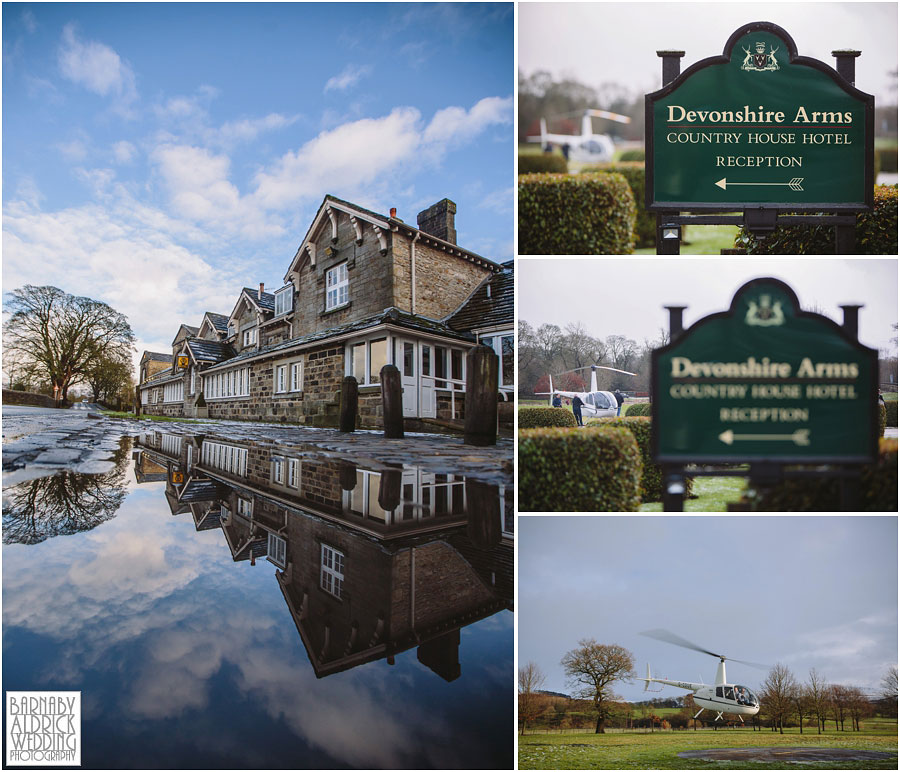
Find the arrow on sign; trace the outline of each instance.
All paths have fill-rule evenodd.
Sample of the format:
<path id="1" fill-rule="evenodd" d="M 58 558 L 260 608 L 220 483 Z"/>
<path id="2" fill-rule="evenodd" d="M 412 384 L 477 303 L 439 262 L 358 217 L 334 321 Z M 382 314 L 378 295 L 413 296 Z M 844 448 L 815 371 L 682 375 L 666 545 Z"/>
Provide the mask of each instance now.
<path id="1" fill-rule="evenodd" d="M 809 437 L 810 429 L 799 429 L 791 434 L 736 434 L 729 429 L 719 435 L 719 439 L 726 444 L 731 445 L 736 441 L 792 441 L 797 445 L 807 446 L 810 442 Z"/>
<path id="2" fill-rule="evenodd" d="M 787 186 L 796 191 L 803 191 L 801 184 L 804 178 L 794 178 L 787 182 L 728 182 L 726 177 L 713 183 L 724 190 L 729 186 Z"/>

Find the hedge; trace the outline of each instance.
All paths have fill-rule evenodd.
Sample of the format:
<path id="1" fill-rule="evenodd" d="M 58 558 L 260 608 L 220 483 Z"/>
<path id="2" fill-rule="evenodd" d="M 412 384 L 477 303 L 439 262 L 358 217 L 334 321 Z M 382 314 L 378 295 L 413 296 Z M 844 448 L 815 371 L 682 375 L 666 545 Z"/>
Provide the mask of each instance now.
<path id="1" fill-rule="evenodd" d="M 840 483 L 836 477 L 814 479 L 804 478 L 787 479 L 777 485 L 748 498 L 753 509 L 759 511 L 836 511 L 840 501 Z M 875 464 L 864 466 L 860 480 L 860 511 L 896 512 L 898 489 L 898 441 L 894 438 L 880 438 L 879 443 L 879 455 Z"/>
<path id="2" fill-rule="evenodd" d="M 886 410 L 886 425 L 892 427 L 898 427 L 898 401 L 894 400 L 885 402 Z"/>
<path id="3" fill-rule="evenodd" d="M 636 204 L 636 217 L 634 233 L 637 248 L 656 246 L 656 216 L 645 209 L 645 168 L 643 163 L 618 163 L 595 165 L 581 169 L 585 173 L 594 173 L 601 172 L 622 174 L 628 182 L 633 194 Z"/>
<path id="4" fill-rule="evenodd" d="M 887 421 L 887 412 L 886 405 L 882 403 L 879 403 L 879 431 L 878 436 L 883 438 Z"/>
<path id="5" fill-rule="evenodd" d="M 855 229 L 856 245 L 855 254 L 896 255 L 898 244 L 897 233 L 898 221 L 897 198 L 897 186 L 875 185 L 873 213 L 858 213 Z M 735 247 L 745 247 L 747 254 L 764 255 L 815 254 L 834 254 L 834 226 L 821 225 L 817 226 L 779 226 L 766 240 L 759 241 L 748 231 L 742 228 L 735 239 Z"/>
<path id="6" fill-rule="evenodd" d="M 571 427 L 577 427 L 577 422 L 573 412 L 564 408 L 545 407 L 537 408 L 519 408 L 518 413 L 518 425 L 519 429 L 528 428 Z"/>
<path id="7" fill-rule="evenodd" d="M 577 175 L 529 174 L 518 178 L 519 254 L 629 254 L 633 252 L 633 232 L 636 212 L 634 197 L 626 179 L 620 174 L 593 174 Z"/>
<path id="8" fill-rule="evenodd" d="M 520 511 L 573 511 L 577 512 L 600 511 L 637 511 L 640 504 L 641 456 L 633 434 L 624 427 L 605 426 L 589 430 L 579 430 L 555 428 L 520 430 L 518 446 L 518 491 Z"/>
<path id="9" fill-rule="evenodd" d="M 636 403 L 628 406 L 625 414 L 627 417 L 638 416 L 651 416 L 651 405 L 650 401 L 645 403 Z"/>
<path id="10" fill-rule="evenodd" d="M 567 162 L 563 156 L 551 154 L 520 154 L 518 157 L 518 175 L 537 173 L 560 173 L 565 174 L 568 170 Z"/>
<path id="11" fill-rule="evenodd" d="M 618 159 L 619 162 L 630 162 L 634 161 L 645 162 L 645 149 L 629 149 L 631 150 L 626 150 L 621 153 Z"/>
<path id="12" fill-rule="evenodd" d="M 587 423 L 592 426 L 602 426 L 610 424 L 624 426 L 633 434 L 640 450 L 643 466 L 643 471 L 641 479 L 641 497 L 643 503 L 662 501 L 663 479 L 662 468 L 652 462 L 651 441 L 651 418 L 642 416 L 629 416 L 624 418 L 612 418 L 592 419 Z M 693 479 L 686 478 L 685 498 L 689 498 L 692 494 Z"/>
<path id="13" fill-rule="evenodd" d="M 879 170 L 886 173 L 896 173 L 898 169 L 898 147 L 892 147 L 890 148 L 883 148 L 875 150 L 876 159 Z"/>

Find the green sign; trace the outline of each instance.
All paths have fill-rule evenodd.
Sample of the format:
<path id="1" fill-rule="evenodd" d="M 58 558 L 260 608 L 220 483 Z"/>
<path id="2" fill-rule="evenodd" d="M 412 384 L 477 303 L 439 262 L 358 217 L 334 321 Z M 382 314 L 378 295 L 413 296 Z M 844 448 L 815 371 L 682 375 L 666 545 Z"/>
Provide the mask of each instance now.
<path id="1" fill-rule="evenodd" d="M 777 25 L 761 22 L 742 26 L 727 41 L 723 55 L 697 62 L 661 90 L 646 96 L 647 205 L 650 210 L 737 210 L 750 206 L 767 206 L 792 211 L 860 211 L 870 208 L 873 200 L 874 98 L 856 89 L 824 62 L 798 55 L 793 39 Z"/>
<path id="2" fill-rule="evenodd" d="M 707 316 L 693 325 L 672 343 L 651 353 L 651 369 L 654 461 L 664 463 L 764 461 L 791 462 L 870 462 L 876 456 L 877 388 L 877 352 L 859 343 L 854 336 L 825 316 L 801 310 L 792 288 L 777 279 L 767 278 L 750 281 L 737 291 L 728 311 Z"/>

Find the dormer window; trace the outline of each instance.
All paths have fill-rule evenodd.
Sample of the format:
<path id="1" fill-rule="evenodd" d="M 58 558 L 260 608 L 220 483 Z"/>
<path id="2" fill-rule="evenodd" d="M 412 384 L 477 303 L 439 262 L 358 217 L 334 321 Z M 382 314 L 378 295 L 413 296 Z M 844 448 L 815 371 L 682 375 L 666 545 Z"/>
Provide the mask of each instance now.
<path id="1" fill-rule="evenodd" d="M 288 285 L 275 293 L 275 315 L 280 316 L 288 313 L 292 310 L 293 292 L 293 285 Z"/>
<path id="2" fill-rule="evenodd" d="M 257 339 L 257 331 L 256 326 L 252 328 L 243 331 L 243 346 L 245 347 L 256 344 Z"/>
<path id="3" fill-rule="evenodd" d="M 345 305 L 349 302 L 349 283 L 347 267 L 347 262 L 342 263 L 326 271 L 326 311 Z"/>

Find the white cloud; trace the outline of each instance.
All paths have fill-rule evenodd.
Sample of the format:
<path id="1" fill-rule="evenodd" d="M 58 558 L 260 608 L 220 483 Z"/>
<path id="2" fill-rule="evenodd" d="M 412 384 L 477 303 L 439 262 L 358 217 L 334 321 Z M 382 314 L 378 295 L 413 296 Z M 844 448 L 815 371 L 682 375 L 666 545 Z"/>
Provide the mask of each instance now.
<path id="1" fill-rule="evenodd" d="M 118 99 L 121 107 L 125 106 L 136 98 L 135 78 L 131 69 L 113 49 L 101 43 L 93 41 L 82 42 L 76 35 L 74 25 L 70 24 L 64 28 L 62 42 L 58 57 L 59 68 L 63 76 L 76 83 L 101 96 L 112 96 Z"/>
<path id="2" fill-rule="evenodd" d="M 34 33 L 37 29 L 37 23 L 34 14 L 29 10 L 25 10 L 21 16 L 22 23 L 28 33 Z"/>
<path id="3" fill-rule="evenodd" d="M 340 74 L 329 78 L 324 88 L 325 93 L 332 90 L 344 91 L 358 83 L 360 79 L 367 76 L 371 73 L 372 69 L 371 65 L 357 65 L 348 64 Z"/>
<path id="4" fill-rule="evenodd" d="M 475 136 L 491 125 L 512 123 L 512 98 L 487 97 L 475 104 L 469 111 L 455 106 L 438 111 L 425 131 L 424 141 L 431 143 L 442 142 L 458 142 L 467 140 Z"/>
<path id="5" fill-rule="evenodd" d="M 240 141 L 250 141 L 256 138 L 262 132 L 284 128 L 296 122 L 299 116 L 287 117 L 276 113 L 272 113 L 262 118 L 256 119 L 245 119 L 225 123 L 217 131 L 211 132 L 211 140 L 215 143 L 227 146 Z"/>
<path id="6" fill-rule="evenodd" d="M 514 189 L 509 187 L 494 191 L 486 195 L 479 204 L 479 208 L 489 210 L 499 214 L 508 214 L 512 212 L 514 195 Z"/>
<path id="7" fill-rule="evenodd" d="M 112 147 L 113 156 L 116 162 L 120 164 L 125 164 L 129 163 L 134 159 L 136 152 L 135 146 L 130 142 L 123 140 L 115 143 Z"/>
<path id="8" fill-rule="evenodd" d="M 56 147 L 65 159 L 70 162 L 79 162 L 84 160 L 87 155 L 87 148 L 82 140 L 76 139 L 69 142 L 65 142 L 57 143 Z"/>

